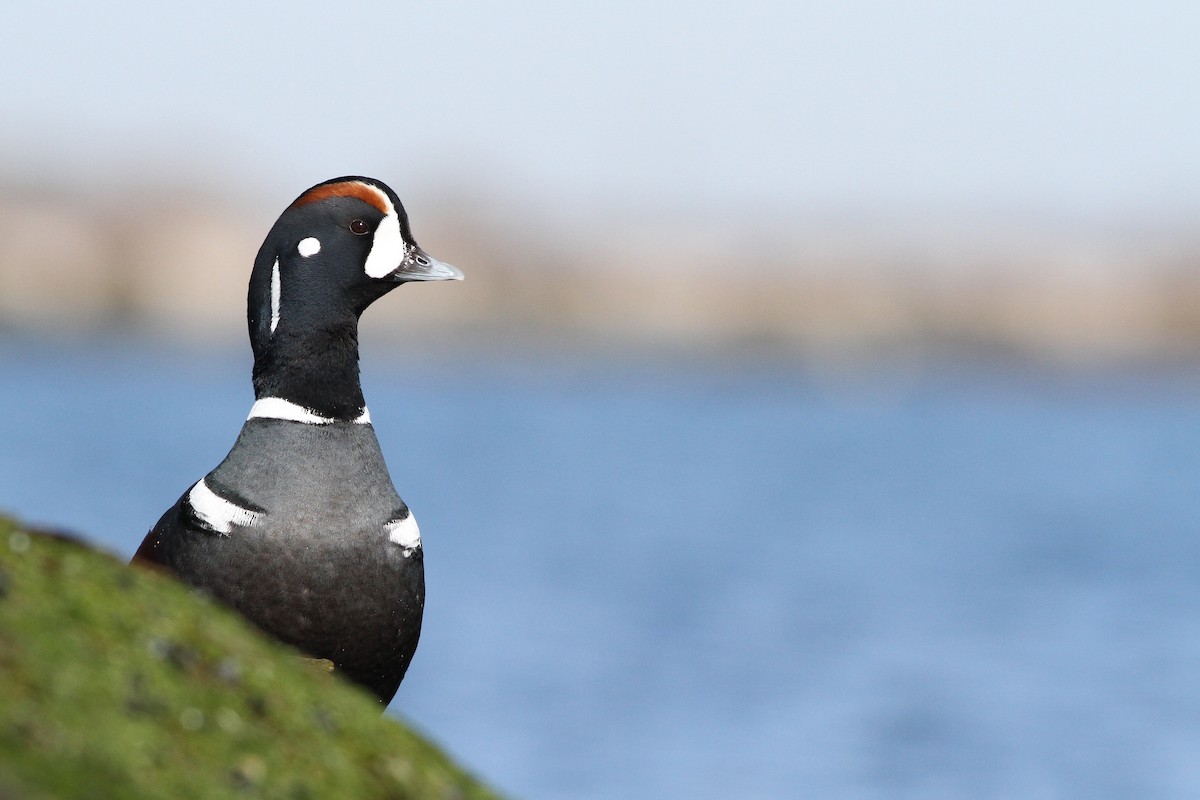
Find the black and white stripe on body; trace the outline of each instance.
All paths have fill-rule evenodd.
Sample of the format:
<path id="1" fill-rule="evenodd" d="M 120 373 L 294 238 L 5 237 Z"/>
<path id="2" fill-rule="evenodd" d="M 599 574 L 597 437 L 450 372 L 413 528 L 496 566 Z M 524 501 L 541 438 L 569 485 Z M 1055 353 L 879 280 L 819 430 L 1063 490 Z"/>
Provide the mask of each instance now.
<path id="1" fill-rule="evenodd" d="M 371 425 L 350 423 L 313 424 L 255 417 L 246 421 L 234 447 L 224 461 L 198 485 L 240 488 L 237 499 L 219 498 L 227 514 L 197 526 L 189 517 L 194 488 L 156 526 L 155 533 L 163 532 L 154 559 L 230 605 L 276 637 L 316 657 L 331 659 L 346 676 L 366 686 L 387 701 L 400 683 L 419 639 L 424 594 L 423 555 L 418 537 L 411 548 L 393 540 L 391 526 L 401 509 L 408 511 L 393 486 Z"/>
<path id="2" fill-rule="evenodd" d="M 424 596 L 423 553 L 416 522 L 392 485 L 362 394 L 358 370 L 357 321 L 367 306 L 404 281 L 461 279 L 461 271 L 430 258 L 413 241 L 404 210 L 390 188 L 366 178 L 341 178 L 311 188 L 281 215 L 259 251 L 249 285 L 248 324 L 255 360 L 253 378 L 256 400 L 230 453 L 220 465 L 186 492 L 149 533 L 134 559 L 161 565 L 240 611 L 262 629 L 313 656 L 332 660 L 339 671 L 389 702 L 402 679 L 419 639 Z"/>

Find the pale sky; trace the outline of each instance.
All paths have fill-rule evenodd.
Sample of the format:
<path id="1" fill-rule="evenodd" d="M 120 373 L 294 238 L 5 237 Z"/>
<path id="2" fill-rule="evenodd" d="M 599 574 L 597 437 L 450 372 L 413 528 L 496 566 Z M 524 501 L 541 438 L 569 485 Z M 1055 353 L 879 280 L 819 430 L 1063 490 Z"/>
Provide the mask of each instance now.
<path id="1" fill-rule="evenodd" d="M 339 173 L 374 173 L 407 197 L 448 183 L 574 212 L 626 204 L 747 214 L 859 208 L 874 211 L 1010 210 L 1101 220 L 1200 211 L 1200 4 L 1193 2 L 1074 2 L 1067 0 L 852 2 L 604 2 L 266 3 L 217 1 L 203 4 L 49 2 L 10 4 L 4 22 L 0 179 L 49 173 L 56 182 L 93 181 L 131 169 L 238 183 L 276 199 Z"/>

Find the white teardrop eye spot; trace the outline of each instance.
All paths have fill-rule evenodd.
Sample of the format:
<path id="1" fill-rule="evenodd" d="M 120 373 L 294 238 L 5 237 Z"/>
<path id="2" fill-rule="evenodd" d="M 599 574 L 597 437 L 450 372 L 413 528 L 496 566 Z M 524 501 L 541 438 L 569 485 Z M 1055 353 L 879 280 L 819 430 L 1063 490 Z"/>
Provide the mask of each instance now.
<path id="1" fill-rule="evenodd" d="M 321 248 L 320 240 L 312 237 L 308 237 L 300 241 L 296 247 L 300 255 L 307 258 L 319 252 Z"/>

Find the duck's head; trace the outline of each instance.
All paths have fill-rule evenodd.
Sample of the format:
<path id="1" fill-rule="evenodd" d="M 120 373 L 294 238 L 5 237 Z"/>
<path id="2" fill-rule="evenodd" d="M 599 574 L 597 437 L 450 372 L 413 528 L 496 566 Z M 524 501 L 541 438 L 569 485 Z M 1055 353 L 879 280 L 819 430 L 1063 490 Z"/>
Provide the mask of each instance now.
<path id="1" fill-rule="evenodd" d="M 251 339 L 257 347 L 273 338 L 280 329 L 301 330 L 357 318 L 367 306 L 400 284 L 412 281 L 462 280 L 464 274 L 455 267 L 432 258 L 419 247 L 412 236 L 406 212 L 396 194 L 382 182 L 367 177 L 349 176 L 322 182 L 302 193 L 279 217 L 258 252 L 249 286 L 248 318 Z"/>

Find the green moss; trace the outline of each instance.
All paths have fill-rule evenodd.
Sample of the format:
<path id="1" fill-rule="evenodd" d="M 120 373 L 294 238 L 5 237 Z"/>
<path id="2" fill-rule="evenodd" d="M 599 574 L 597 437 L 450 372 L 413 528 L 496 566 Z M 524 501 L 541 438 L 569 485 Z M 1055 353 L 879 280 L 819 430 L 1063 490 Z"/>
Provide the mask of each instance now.
<path id="1" fill-rule="evenodd" d="M 129 567 L 78 542 L 27 530 L 0 516 L 0 798 L 225 798 L 458 798 L 482 800 L 496 796 L 448 760 L 438 749 L 398 722 L 381 716 L 378 705 L 365 693 L 304 663 L 291 651 L 261 636 L 234 614 L 165 576 Z"/>

